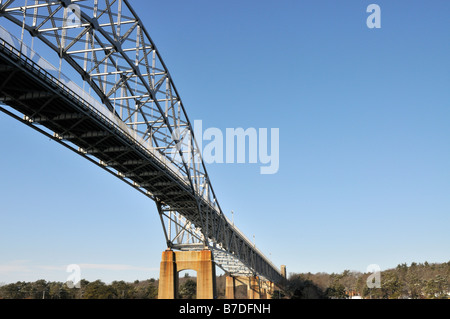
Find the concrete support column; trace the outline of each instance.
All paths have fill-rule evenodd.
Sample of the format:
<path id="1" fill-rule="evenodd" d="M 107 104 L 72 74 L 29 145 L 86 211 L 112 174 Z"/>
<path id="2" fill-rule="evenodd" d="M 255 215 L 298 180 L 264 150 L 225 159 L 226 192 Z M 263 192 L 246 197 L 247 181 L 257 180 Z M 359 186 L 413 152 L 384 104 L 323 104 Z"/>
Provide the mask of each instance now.
<path id="1" fill-rule="evenodd" d="M 159 289 L 158 292 L 158 299 L 176 299 L 177 275 L 175 260 L 175 253 L 171 250 L 167 250 L 162 253 L 162 257 L 160 267 Z"/>
<path id="2" fill-rule="evenodd" d="M 274 286 L 273 282 L 269 282 L 271 281 L 267 282 L 267 299 L 271 299 L 273 297 L 274 291 Z"/>
<path id="3" fill-rule="evenodd" d="M 215 282 L 216 279 L 215 274 L 215 266 L 212 260 L 212 252 L 208 250 L 204 250 L 196 253 L 196 261 L 197 267 L 191 269 L 197 270 L 197 299 L 214 299 L 216 287 Z M 195 252 L 184 252 L 187 253 L 195 253 Z"/>
<path id="4" fill-rule="evenodd" d="M 287 279 L 287 274 L 286 265 L 281 265 L 281 274 L 283 278 Z"/>
<path id="5" fill-rule="evenodd" d="M 225 297 L 227 299 L 235 299 L 236 286 L 241 285 L 245 285 L 247 288 L 247 299 L 268 299 L 268 287 L 264 286 L 259 277 L 255 276 L 245 277 L 240 277 L 226 276 Z"/>
<path id="6" fill-rule="evenodd" d="M 227 276 L 226 279 L 225 295 L 225 299 L 235 299 L 235 278 L 231 276 Z"/>

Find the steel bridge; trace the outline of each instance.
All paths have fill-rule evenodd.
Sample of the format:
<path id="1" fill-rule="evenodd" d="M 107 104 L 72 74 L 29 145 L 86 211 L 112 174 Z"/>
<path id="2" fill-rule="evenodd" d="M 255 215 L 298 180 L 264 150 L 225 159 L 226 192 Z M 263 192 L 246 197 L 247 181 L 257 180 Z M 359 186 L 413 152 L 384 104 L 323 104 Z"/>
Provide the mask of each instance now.
<path id="1" fill-rule="evenodd" d="M 169 72 L 143 23 L 127 0 L 45 0 L 0 0 L 0 42 L 0 110 L 61 144 L 112 174 L 154 201 L 158 210 L 168 248 L 182 251 L 211 250 L 215 264 L 232 276 L 258 276 L 279 285 L 284 280 L 281 272 L 223 213 L 213 189 L 184 106 Z M 46 56 L 42 58 L 35 48 L 38 44 L 45 48 Z"/>

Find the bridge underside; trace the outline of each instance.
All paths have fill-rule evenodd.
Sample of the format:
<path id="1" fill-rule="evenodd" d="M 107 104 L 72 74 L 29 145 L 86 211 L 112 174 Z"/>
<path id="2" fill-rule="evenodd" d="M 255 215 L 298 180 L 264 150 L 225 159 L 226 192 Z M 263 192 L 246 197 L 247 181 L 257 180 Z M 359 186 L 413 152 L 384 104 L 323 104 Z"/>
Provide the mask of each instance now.
<path id="1" fill-rule="evenodd" d="M 100 113 L 88 107 L 83 101 L 64 88 L 47 74 L 43 73 L 31 65 L 27 65 L 14 60 L 13 56 L 3 51 L 0 55 L 0 102 L 9 106 L 25 116 L 20 119 L 29 125 L 41 130 L 72 149 L 81 155 L 88 158 L 133 186 L 151 198 L 165 204 L 182 209 L 187 213 L 197 209 L 197 204 L 193 196 L 189 194 L 189 189 L 180 184 L 176 175 L 172 176 L 162 164 L 146 154 L 147 152 L 134 143 L 133 139 L 116 128 Z"/>

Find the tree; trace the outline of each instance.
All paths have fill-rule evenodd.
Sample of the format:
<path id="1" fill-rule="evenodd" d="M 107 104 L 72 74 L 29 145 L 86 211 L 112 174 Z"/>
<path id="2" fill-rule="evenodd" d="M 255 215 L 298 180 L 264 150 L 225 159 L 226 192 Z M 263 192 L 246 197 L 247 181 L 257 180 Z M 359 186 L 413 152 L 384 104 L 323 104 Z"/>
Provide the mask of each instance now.
<path id="1" fill-rule="evenodd" d="M 189 279 L 185 281 L 185 283 L 180 286 L 179 295 L 180 293 L 180 298 L 185 299 L 194 299 L 196 296 L 196 283 L 194 280 L 190 279 Z"/>
<path id="2" fill-rule="evenodd" d="M 158 290 L 156 281 L 152 277 L 152 279 L 140 282 L 135 283 L 134 287 L 133 288 L 133 297 L 131 298 L 140 299 L 157 299 L 158 294 Z"/>
<path id="3" fill-rule="evenodd" d="M 286 296 L 283 291 L 279 290 L 274 290 L 271 296 L 271 299 L 284 299 Z"/>
<path id="4" fill-rule="evenodd" d="M 415 299 L 420 298 L 421 294 L 421 289 L 422 283 L 416 273 L 412 271 L 408 271 L 408 272 L 405 278 L 405 285 L 407 290 L 407 294 L 410 298 Z"/>
<path id="5" fill-rule="evenodd" d="M 147 286 L 139 287 L 135 288 L 134 298 L 141 299 L 157 299 L 158 293 L 158 292 L 157 288 L 153 285 L 149 285 Z"/>
<path id="6" fill-rule="evenodd" d="M 434 299 L 447 298 L 447 293 L 449 286 L 448 280 L 443 276 L 441 275 L 436 275 L 435 277 L 427 281 L 425 288 L 425 292 L 426 292 L 428 298 Z"/>
<path id="7" fill-rule="evenodd" d="M 46 299 L 50 298 L 49 295 L 49 288 L 47 282 L 44 280 L 38 280 L 33 283 L 29 284 L 30 290 L 30 292 L 29 297 L 33 299 Z"/>
<path id="8" fill-rule="evenodd" d="M 291 293 L 291 299 L 320 299 L 325 298 L 325 294 L 323 292 L 312 280 L 308 279 L 309 275 L 306 276 L 302 275 L 292 275 L 289 279 L 288 284 L 288 288 Z"/>
<path id="9" fill-rule="evenodd" d="M 69 299 L 70 295 L 68 290 L 64 288 L 64 284 L 59 282 L 52 282 L 48 283 L 48 285 L 49 291 L 47 296 L 51 299 Z"/>
<path id="10" fill-rule="evenodd" d="M 346 292 L 345 286 L 339 283 L 339 281 L 336 281 L 332 284 L 333 285 L 326 290 L 326 295 L 328 298 L 337 299 L 347 299 L 348 297 L 347 293 Z"/>
<path id="11" fill-rule="evenodd" d="M 113 292 L 115 300 L 116 299 L 129 299 L 133 297 L 134 291 L 134 287 L 130 284 L 127 283 L 123 281 L 113 281 L 110 287 Z"/>
<path id="12" fill-rule="evenodd" d="M 384 280 L 382 282 L 382 287 L 381 287 L 385 298 L 393 299 L 397 299 L 401 297 L 402 293 L 401 284 L 398 277 L 397 273 L 391 272 L 384 276 Z"/>
<path id="13" fill-rule="evenodd" d="M 83 298 L 86 299 L 113 299 L 115 295 L 113 289 L 109 286 L 108 286 L 100 280 L 96 280 L 96 281 L 89 283 L 86 287 Z"/>
<path id="14" fill-rule="evenodd" d="M 9 299 L 21 299 L 26 298 L 25 290 L 26 284 L 25 282 L 15 282 L 17 283 L 12 283 L 1 287 L 2 295 L 1 293 L 2 298 Z"/>

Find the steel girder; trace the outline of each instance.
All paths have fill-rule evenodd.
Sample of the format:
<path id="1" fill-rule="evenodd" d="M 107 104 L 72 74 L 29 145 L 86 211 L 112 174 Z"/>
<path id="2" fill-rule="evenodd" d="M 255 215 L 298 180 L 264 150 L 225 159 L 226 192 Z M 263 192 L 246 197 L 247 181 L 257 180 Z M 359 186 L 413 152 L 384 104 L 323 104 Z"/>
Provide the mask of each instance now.
<path id="1" fill-rule="evenodd" d="M 150 179 L 142 183 L 143 174 L 162 174 L 154 171 L 145 172 L 146 160 L 118 161 L 129 149 L 112 148 L 99 150 L 93 145 L 89 145 L 88 150 L 78 149 L 80 155 L 115 154 L 109 161 L 100 161 L 102 167 L 116 169 L 118 176 L 143 192 L 157 203 L 168 246 L 179 249 L 211 248 L 215 253 L 216 263 L 228 272 L 240 275 L 247 273 L 257 274 L 275 282 L 281 281 L 280 272 L 224 215 L 217 200 L 195 139 L 193 129 L 169 72 L 156 47 L 135 11 L 127 0 L 0 0 L 0 16 L 8 19 L 40 40 L 59 55 L 60 64 L 64 61 L 74 69 L 96 94 L 98 98 L 128 129 L 160 154 L 177 169 L 176 176 L 162 182 Z M 69 140 L 77 137 L 69 134 L 55 135 L 58 140 Z M 85 137 L 101 138 L 97 144 L 109 136 L 93 136 L 100 132 L 87 132 Z M 56 119 L 35 118 L 28 121 L 43 123 Z M 48 93 L 50 100 L 54 98 L 52 93 L 41 92 L 40 99 Z M 79 114 L 58 115 L 76 118 Z M 152 193 L 141 190 L 152 186 Z M 32 94 L 21 98 L 34 99 Z M 9 104 L 5 96 L 2 103 Z M 160 191 L 154 191 L 156 186 Z M 172 228 L 175 234 L 172 238 Z"/>

